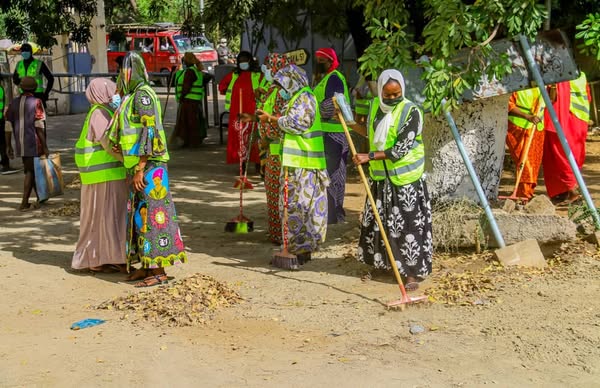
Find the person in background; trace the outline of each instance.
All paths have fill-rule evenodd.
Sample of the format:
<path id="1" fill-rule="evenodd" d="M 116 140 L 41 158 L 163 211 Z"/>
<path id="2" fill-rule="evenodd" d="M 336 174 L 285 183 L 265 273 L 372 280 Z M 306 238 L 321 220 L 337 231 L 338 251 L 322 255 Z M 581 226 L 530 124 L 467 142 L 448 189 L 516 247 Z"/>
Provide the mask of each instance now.
<path id="1" fill-rule="evenodd" d="M 232 59 L 233 55 L 227 45 L 227 39 L 225 38 L 221 38 L 217 46 L 218 62 L 219 65 L 227 64 L 232 63 Z"/>
<path id="2" fill-rule="evenodd" d="M 8 155 L 7 149 L 11 139 L 7 139 L 6 132 L 5 107 L 6 98 L 5 94 L 5 90 L 2 82 L 2 78 L 0 75 L 0 167 L 0 175 L 6 175 L 13 174 L 19 171 L 19 170 L 10 167 L 10 159 Z"/>
<path id="3" fill-rule="evenodd" d="M 183 58 L 183 69 L 177 72 L 175 76 L 176 99 L 179 103 L 176 124 L 173 136 L 183 141 L 182 147 L 197 147 L 202 144 L 207 135 L 206 123 L 203 112 L 203 103 L 206 89 L 206 85 L 210 80 L 209 75 L 202 72 L 202 65 L 195 55 L 190 52 L 186 52 Z"/>
<path id="4" fill-rule="evenodd" d="M 590 116 L 590 106 L 591 96 L 585 73 L 580 72 L 580 76 L 574 80 L 561 82 L 555 85 L 550 86 L 550 95 L 559 120 L 578 167 L 581 169 L 585 160 L 586 151 L 585 146 L 588 131 Z M 546 131 L 544 142 L 544 149 L 542 162 L 544 174 L 544 181 L 548 195 L 555 204 L 567 205 L 581 199 L 581 195 L 577 192 L 578 185 L 574 174 L 562 147 L 549 113 L 545 111 L 544 124 Z"/>
<path id="5" fill-rule="evenodd" d="M 116 84 L 110 80 L 101 78 L 94 78 L 86 90 L 86 97 L 91 106 L 85 121 L 79 138 L 75 146 L 75 161 L 80 171 L 81 191 L 80 229 L 78 242 L 71 263 L 73 269 L 88 269 L 93 272 L 126 272 L 126 226 L 128 187 L 126 181 L 126 171 L 122 164 L 123 156 L 119 153 L 113 151 L 107 136 L 107 130 L 114 111 L 118 107 L 111 102 L 116 92 Z"/>
<path id="6" fill-rule="evenodd" d="M 169 187 L 169 176 L 167 166 L 169 156 L 166 145 L 166 139 L 161 118 L 161 105 L 155 93 L 150 86 L 143 58 L 137 52 L 129 52 L 124 59 L 121 77 L 123 100 L 110 125 L 109 140 L 121 150 L 130 181 L 129 199 L 127 206 L 127 264 L 129 270 L 134 263 L 141 262 L 141 267 L 129 275 L 128 280 L 143 280 L 135 284 L 136 287 L 149 287 L 167 282 L 166 267 L 186 262 L 187 256 L 180 231 L 174 203 Z"/>
<path id="7" fill-rule="evenodd" d="M 372 80 L 370 75 L 366 76 L 361 75 L 360 79 L 352 91 L 352 94 L 354 98 L 355 118 L 355 121 L 359 123 L 365 123 L 369 112 L 369 105 L 374 96 L 371 86 Z"/>
<path id="8" fill-rule="evenodd" d="M 404 278 L 407 290 L 417 290 L 420 281 L 431 273 L 433 248 L 431 203 L 425 180 L 423 176 L 425 161 L 425 151 L 422 138 L 423 122 L 423 113 L 415 104 L 403 97 L 405 87 L 404 78 L 400 71 L 390 69 L 382 72 L 378 79 L 377 86 L 378 97 L 372 100 L 367 126 L 358 123 L 351 126 L 359 134 L 368 137 L 370 152 L 357 154 L 353 160 L 356 165 L 369 164 L 369 172 L 370 190 L 378 205 L 378 210 L 400 273 Z M 358 252 L 358 260 L 376 268 L 389 270 L 391 266 L 372 208 L 367 199 L 362 216 Z"/>
<path id="9" fill-rule="evenodd" d="M 7 110 L 6 119 L 10 124 L 12 130 L 8 129 L 6 137 L 8 158 L 21 157 L 23 163 L 25 176 L 24 181 L 24 190 L 21 204 L 18 209 L 22 211 L 28 211 L 39 207 L 39 199 L 33 204 L 28 203 L 32 190 L 37 194 L 35 184 L 34 157 L 45 156 L 49 155 L 44 128 L 46 116 L 42 100 L 34 96 L 38 83 L 33 77 L 25 76 L 18 81 L 22 91 L 22 95 L 12 100 Z M 11 143 L 11 133 L 14 133 L 16 154 L 13 150 Z"/>
<path id="10" fill-rule="evenodd" d="M 13 76 L 13 81 L 15 85 L 19 86 L 23 78 L 27 76 L 34 78 L 36 82 L 36 88 L 33 94 L 33 96 L 40 99 L 45 107 L 54 83 L 54 76 L 43 61 L 34 58 L 32 46 L 27 43 L 21 44 L 21 55 L 23 59 L 17 63 Z M 46 79 L 46 86 L 44 89 L 44 76 Z"/>
<path id="11" fill-rule="evenodd" d="M 236 122 L 243 113 L 254 115 L 256 108 L 257 97 L 255 92 L 260 86 L 262 75 L 260 71 L 255 68 L 254 62 L 250 53 L 246 51 L 241 51 L 237 57 L 237 66 L 235 70 L 224 77 L 219 84 L 219 89 L 220 93 L 225 95 L 225 110 L 229 111 L 229 117 L 227 149 L 226 160 L 227 164 L 235 164 L 239 163 L 240 134 L 236 127 Z M 250 126 L 246 131 L 244 141 L 246 149 L 250 149 L 250 162 L 255 164 L 256 172 L 259 173 L 260 169 L 260 160 L 257 143 L 249 145 L 250 133 L 255 130 L 255 122 L 246 124 Z M 244 164 L 243 168 L 245 172 L 246 167 Z M 240 99 L 242 105 L 240 110 Z"/>
<path id="12" fill-rule="evenodd" d="M 506 143 L 515 166 L 519 167 L 519 162 L 527 142 L 531 135 L 533 138 L 523 169 L 517 192 L 517 197 L 529 199 L 533 198 L 541 165 L 544 146 L 544 111 L 545 105 L 538 88 L 532 88 L 515 92 L 509 97 L 508 129 Z"/>
<path id="13" fill-rule="evenodd" d="M 342 125 L 334 119 L 335 111 L 333 101 L 334 93 L 344 94 L 349 103 L 350 98 L 345 78 L 342 73 L 337 70 L 339 63 L 335 51 L 330 48 L 322 48 L 316 51 L 316 71 L 314 93 L 319 105 L 322 129 L 324 136 L 326 155 L 327 169 L 331 182 L 327 190 L 328 198 L 328 224 L 334 224 L 345 221 L 345 212 L 343 208 L 346 182 L 346 168 L 349 149 L 347 140 L 343 131 Z"/>
<path id="14" fill-rule="evenodd" d="M 326 170 L 324 143 L 320 126 L 319 105 L 310 87 L 305 71 L 297 66 L 292 64 L 281 69 L 272 77 L 280 89 L 278 93 L 287 103 L 281 113 L 274 115 L 258 110 L 259 122 L 278 127 L 283 136 L 281 148 L 281 161 L 283 172 L 280 179 L 279 211 L 283 213 L 284 202 L 285 178 L 288 178 L 288 218 L 286 227 L 289 231 L 289 252 L 297 255 L 299 264 L 303 264 L 310 260 L 312 255 L 325 240 L 327 229 L 327 199 L 326 188 L 329 182 Z"/>

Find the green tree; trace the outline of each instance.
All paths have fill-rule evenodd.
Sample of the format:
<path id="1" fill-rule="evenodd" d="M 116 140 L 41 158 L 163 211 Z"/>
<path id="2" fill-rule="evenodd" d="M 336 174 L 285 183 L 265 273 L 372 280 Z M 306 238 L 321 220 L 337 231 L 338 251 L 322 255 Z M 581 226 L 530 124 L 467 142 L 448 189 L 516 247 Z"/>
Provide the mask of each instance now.
<path id="1" fill-rule="evenodd" d="M 600 13 L 596 13 L 594 14 L 589 14 L 585 20 L 580 24 L 576 26 L 576 29 L 580 31 L 576 34 L 576 38 L 580 39 L 582 42 L 578 47 L 584 55 L 595 56 L 597 61 L 600 61 Z"/>

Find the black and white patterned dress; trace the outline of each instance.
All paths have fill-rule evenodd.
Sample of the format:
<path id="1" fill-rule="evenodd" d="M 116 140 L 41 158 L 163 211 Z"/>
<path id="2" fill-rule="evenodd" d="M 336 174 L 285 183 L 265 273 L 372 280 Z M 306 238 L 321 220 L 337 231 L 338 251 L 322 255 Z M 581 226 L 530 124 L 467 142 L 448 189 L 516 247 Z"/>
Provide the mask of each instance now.
<path id="1" fill-rule="evenodd" d="M 424 278 L 431 273 L 433 248 L 432 235 L 432 219 L 430 199 L 424 177 L 408 185 L 397 186 L 388 179 L 377 181 L 369 179 L 371 192 L 376 202 L 379 214 L 385 227 L 399 271 L 405 277 Z M 358 251 L 358 260 L 376 268 L 385 269 L 391 269 L 383 240 L 370 205 L 367 198 L 361 222 L 361 230 Z M 420 113 L 414 108 L 406 121 L 397 131 L 397 140 L 393 147 L 385 151 L 387 158 L 396 161 L 405 156 L 411 149 L 417 136 L 422 130 L 422 119 Z M 376 128 L 383 115 L 380 109 L 374 124 Z"/>

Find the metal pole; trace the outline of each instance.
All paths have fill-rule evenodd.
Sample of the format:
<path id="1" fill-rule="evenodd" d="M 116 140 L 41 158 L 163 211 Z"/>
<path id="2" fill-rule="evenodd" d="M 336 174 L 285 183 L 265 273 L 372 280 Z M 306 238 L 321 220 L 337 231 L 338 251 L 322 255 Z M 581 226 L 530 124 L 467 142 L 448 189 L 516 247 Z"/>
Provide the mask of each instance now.
<path id="1" fill-rule="evenodd" d="M 561 143 L 563 149 L 579 186 L 579 188 L 593 217 L 596 229 L 600 231 L 600 217 L 589 193 L 570 148 L 562 127 L 559 121 L 549 96 L 537 65 L 534 60 L 530 50 L 530 46 L 527 37 L 521 34 L 519 40 L 530 71 L 536 82 L 543 98 Z"/>
<path id="2" fill-rule="evenodd" d="M 200 28 L 201 26 L 201 31 L 204 35 L 205 30 L 204 17 L 204 0 L 200 0 L 199 4 L 200 8 L 200 13 L 202 22 Z"/>
<path id="3" fill-rule="evenodd" d="M 544 29 L 545 31 L 550 30 L 551 16 L 551 10 L 552 0 L 546 0 L 545 4 L 548 14 L 548 15 L 545 21 L 544 22 Z"/>
<path id="4" fill-rule="evenodd" d="M 462 140 L 457 128 L 454 120 L 450 112 L 445 109 L 446 102 L 445 98 L 442 102 L 442 107 L 445 116 L 449 124 L 460 154 L 463 160 L 480 201 L 483 207 L 494 236 L 500 248 L 504 248 L 506 245 L 501 233 L 499 229 L 492 211 L 473 166 L 464 147 Z"/>

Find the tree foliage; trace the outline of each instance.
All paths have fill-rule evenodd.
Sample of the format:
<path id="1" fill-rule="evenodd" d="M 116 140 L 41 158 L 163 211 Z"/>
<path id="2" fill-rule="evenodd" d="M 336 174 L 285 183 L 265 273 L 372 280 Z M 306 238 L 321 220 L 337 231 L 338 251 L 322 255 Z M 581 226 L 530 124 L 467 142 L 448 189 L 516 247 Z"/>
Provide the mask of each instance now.
<path id="1" fill-rule="evenodd" d="M 596 13 L 594 14 L 589 14 L 587 18 L 580 24 L 575 27 L 580 31 L 576 34 L 576 38 L 580 39 L 582 42 L 578 47 L 582 53 L 592 56 L 595 56 L 597 61 L 600 61 L 600 13 Z"/>

